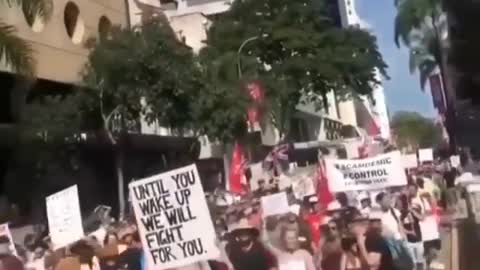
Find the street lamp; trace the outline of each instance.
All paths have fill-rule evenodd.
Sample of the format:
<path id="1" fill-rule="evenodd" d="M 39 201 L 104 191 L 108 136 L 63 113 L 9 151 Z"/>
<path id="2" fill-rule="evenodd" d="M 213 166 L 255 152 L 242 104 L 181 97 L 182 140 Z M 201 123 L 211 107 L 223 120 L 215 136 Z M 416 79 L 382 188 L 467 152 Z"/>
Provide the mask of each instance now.
<path id="1" fill-rule="evenodd" d="M 253 36 L 243 41 L 239 48 L 237 52 L 237 68 L 239 80 L 242 76 L 241 61 L 241 53 L 243 49 L 249 42 L 259 39 L 261 36 Z M 266 36 L 265 33 L 262 37 Z"/>

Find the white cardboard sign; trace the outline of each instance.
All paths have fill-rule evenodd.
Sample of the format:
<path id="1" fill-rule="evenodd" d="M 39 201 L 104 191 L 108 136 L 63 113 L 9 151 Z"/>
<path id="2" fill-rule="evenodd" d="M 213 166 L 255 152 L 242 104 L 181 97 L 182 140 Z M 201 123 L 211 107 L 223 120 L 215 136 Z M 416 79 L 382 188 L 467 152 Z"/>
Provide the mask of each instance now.
<path id="1" fill-rule="evenodd" d="M 150 270 L 173 269 L 198 262 L 217 258 L 220 253 L 215 244 L 215 232 L 196 165 L 191 165 L 130 183 L 129 187 L 134 211 L 148 267 Z"/>
<path id="2" fill-rule="evenodd" d="M 285 192 L 279 192 L 281 193 L 271 194 L 273 195 L 263 196 L 261 199 L 262 212 L 264 217 L 275 215 L 279 215 L 287 213 L 291 212 L 290 211 L 290 205 L 289 207 L 287 196 Z"/>
<path id="3" fill-rule="evenodd" d="M 450 157 L 450 162 L 452 166 L 452 167 L 456 168 L 460 167 L 461 163 L 460 157 L 459 155 L 455 155 Z"/>
<path id="4" fill-rule="evenodd" d="M 78 189 L 76 185 L 68 188 L 47 197 L 46 199 L 48 222 L 51 239 L 55 249 L 61 248 L 71 244 L 83 238 L 84 236 L 80 206 L 79 204 Z"/>
<path id="5" fill-rule="evenodd" d="M 0 236 L 4 236 L 8 237 L 10 244 L 9 248 L 12 253 L 12 254 L 17 255 L 17 253 L 13 239 L 12 235 L 10 231 L 8 223 L 3 223 L 5 224 L 0 224 Z"/>
<path id="6" fill-rule="evenodd" d="M 340 192 L 362 190 L 376 190 L 396 186 L 403 186 L 407 184 L 407 179 L 405 173 L 401 155 L 399 151 L 395 151 L 390 153 L 376 156 L 376 157 L 358 160 L 325 159 L 326 171 L 330 190 L 333 192 Z"/>
<path id="7" fill-rule="evenodd" d="M 419 157 L 419 161 L 422 162 L 430 162 L 434 160 L 433 155 L 433 150 L 431 148 L 427 148 L 425 149 L 419 149 L 418 151 Z"/>
<path id="8" fill-rule="evenodd" d="M 417 156 L 416 154 L 408 154 L 406 155 L 402 155 L 402 161 L 405 169 L 410 169 L 418 167 L 418 163 Z"/>

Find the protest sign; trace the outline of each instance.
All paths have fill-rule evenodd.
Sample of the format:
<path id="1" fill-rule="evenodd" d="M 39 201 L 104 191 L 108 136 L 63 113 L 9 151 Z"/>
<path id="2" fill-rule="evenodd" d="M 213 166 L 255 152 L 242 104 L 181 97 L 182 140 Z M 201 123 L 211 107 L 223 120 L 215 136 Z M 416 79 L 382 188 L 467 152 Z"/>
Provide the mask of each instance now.
<path id="1" fill-rule="evenodd" d="M 450 162 L 452 166 L 452 167 L 456 168 L 460 167 L 461 164 L 460 157 L 459 155 L 455 155 L 450 157 Z"/>
<path id="2" fill-rule="evenodd" d="M 430 148 L 425 148 L 427 149 L 422 149 L 418 150 L 419 157 L 419 161 L 422 162 L 432 162 L 433 160 L 433 150 Z"/>
<path id="3" fill-rule="evenodd" d="M 326 171 L 330 190 L 333 192 L 339 192 L 361 190 L 373 190 L 396 186 L 402 186 L 407 184 L 407 181 L 402 161 L 401 155 L 399 151 L 395 151 L 390 153 L 376 156 L 376 157 L 358 160 L 349 160 L 325 159 Z"/>
<path id="4" fill-rule="evenodd" d="M 0 224 L 0 236 L 4 236 L 8 237 L 10 244 L 9 248 L 12 253 L 12 254 L 17 255 L 17 253 L 12 236 L 11 232 L 10 231 L 8 223 L 3 223 L 5 224 Z"/>
<path id="5" fill-rule="evenodd" d="M 261 199 L 262 212 L 264 217 L 275 215 L 285 214 L 290 212 L 290 208 L 288 202 L 287 196 L 285 192 L 279 192 L 281 193 L 271 194 L 273 195 L 263 196 Z"/>
<path id="6" fill-rule="evenodd" d="M 417 155 L 415 154 L 409 154 L 405 155 L 402 155 L 402 159 L 403 165 L 405 169 L 409 169 L 416 168 L 418 165 Z"/>
<path id="7" fill-rule="evenodd" d="M 139 231 L 146 258 L 147 268 L 151 270 L 171 269 L 201 261 L 217 258 L 220 253 L 215 244 L 215 232 L 196 165 L 191 165 L 130 183 L 129 188 Z"/>
<path id="8" fill-rule="evenodd" d="M 83 238 L 84 234 L 78 195 L 78 189 L 76 185 L 68 188 L 47 197 L 46 201 L 48 222 L 51 239 L 55 249 L 61 248 L 73 243 Z"/>

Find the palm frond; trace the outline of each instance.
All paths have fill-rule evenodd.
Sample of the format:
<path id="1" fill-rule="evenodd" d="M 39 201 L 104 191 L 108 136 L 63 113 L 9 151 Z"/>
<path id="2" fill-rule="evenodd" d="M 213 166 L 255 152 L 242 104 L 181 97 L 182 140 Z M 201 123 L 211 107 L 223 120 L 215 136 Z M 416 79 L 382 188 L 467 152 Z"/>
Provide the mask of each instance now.
<path id="1" fill-rule="evenodd" d="M 420 82 L 420 86 L 422 91 L 426 90 L 425 89 L 426 83 L 428 80 L 428 79 L 433 73 L 437 67 L 437 65 L 435 61 L 431 60 L 425 60 L 419 65 L 418 70 L 419 68 Z"/>
<path id="2" fill-rule="evenodd" d="M 22 39 L 16 36 L 16 29 L 12 26 L 4 23 L 0 21 L 0 60 L 4 61 L 8 67 L 12 69 L 15 72 L 27 76 L 32 76 L 35 72 L 35 61 L 33 57 L 34 52 L 29 43 Z"/>
<path id="3" fill-rule="evenodd" d="M 51 17 L 53 12 L 53 0 L 0 0 L 0 5 L 5 4 L 10 7 L 15 7 L 13 6 L 21 7 L 25 13 L 25 16 L 29 19 L 33 20 L 37 17 L 44 21 L 48 21 Z"/>
<path id="4" fill-rule="evenodd" d="M 424 24 L 426 20 L 434 18 L 434 19 L 439 18 L 442 13 L 439 0 L 395 0 L 395 4 L 397 9 L 397 14 L 394 21 L 394 39 L 398 48 L 401 41 L 408 47 L 410 42 L 409 37 L 410 34 L 413 30 L 418 29 Z"/>

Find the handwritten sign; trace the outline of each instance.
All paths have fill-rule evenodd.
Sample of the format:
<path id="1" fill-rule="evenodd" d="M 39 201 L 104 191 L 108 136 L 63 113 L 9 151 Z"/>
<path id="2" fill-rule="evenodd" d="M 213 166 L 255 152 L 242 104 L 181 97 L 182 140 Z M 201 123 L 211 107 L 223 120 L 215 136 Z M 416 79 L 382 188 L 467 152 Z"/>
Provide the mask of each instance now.
<path id="1" fill-rule="evenodd" d="M 9 247 L 12 254 L 17 255 L 17 253 L 13 239 L 9 227 L 8 223 L 3 223 L 5 224 L 0 224 L 0 236 L 4 236 L 8 237 L 10 243 Z"/>
<path id="2" fill-rule="evenodd" d="M 419 158 L 420 162 L 429 162 L 433 161 L 433 150 L 431 148 L 427 148 L 425 149 L 420 149 L 418 150 Z"/>
<path id="3" fill-rule="evenodd" d="M 52 195 L 51 195 L 46 198 L 47 212 L 48 222 L 51 239 L 55 249 L 61 248 L 73 243 L 83 238 L 84 236 L 77 186 L 75 185 Z"/>
<path id="4" fill-rule="evenodd" d="M 402 155 L 402 162 L 405 169 L 410 169 L 418 167 L 418 163 L 417 156 L 416 154 L 408 154 L 406 155 Z"/>
<path id="5" fill-rule="evenodd" d="M 460 156 L 459 155 L 455 155 L 450 157 L 450 162 L 452 166 L 452 167 L 457 168 L 459 168 L 461 164 Z"/>
<path id="6" fill-rule="evenodd" d="M 196 165 L 191 165 L 181 168 L 133 182 L 129 186 L 133 206 L 149 270 L 157 270 L 174 268 L 198 262 L 216 258 L 221 254 L 215 244 L 215 233 Z"/>
<path id="7" fill-rule="evenodd" d="M 287 196 L 285 192 L 279 192 L 281 193 L 271 194 L 273 195 L 263 196 L 261 199 L 262 212 L 264 217 L 275 215 L 285 214 L 290 212 L 290 208 L 288 202 Z"/>
<path id="8" fill-rule="evenodd" d="M 330 190 L 333 192 L 338 192 L 362 190 L 376 190 L 394 186 L 403 186 L 407 184 L 407 181 L 401 156 L 400 151 L 395 151 L 390 153 L 376 156 L 376 157 L 358 160 L 325 159 L 326 171 Z"/>

